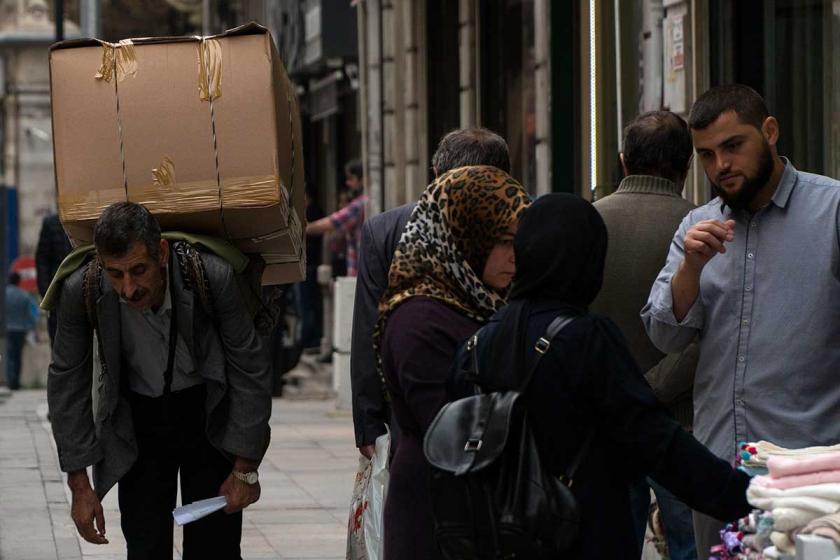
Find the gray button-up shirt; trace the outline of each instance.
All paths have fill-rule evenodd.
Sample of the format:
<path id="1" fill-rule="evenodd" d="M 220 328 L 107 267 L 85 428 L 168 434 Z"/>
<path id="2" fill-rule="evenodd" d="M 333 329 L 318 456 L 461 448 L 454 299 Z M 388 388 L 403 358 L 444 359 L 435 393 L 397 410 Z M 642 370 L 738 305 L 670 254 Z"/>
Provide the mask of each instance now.
<path id="1" fill-rule="evenodd" d="M 164 374 L 168 364 L 169 340 L 172 312 L 172 297 L 168 280 L 163 305 L 155 312 L 150 309 L 142 311 L 135 310 L 123 302 L 121 306 L 121 343 L 123 352 L 132 372 L 129 378 L 129 385 L 132 390 L 140 394 L 151 397 L 158 397 L 164 394 Z M 178 334 L 171 390 L 179 391 L 204 382 L 196 373 L 193 360 L 183 337 Z"/>
<path id="2" fill-rule="evenodd" d="M 732 461 L 740 441 L 768 440 L 789 448 L 840 443 L 840 187 L 840 181 L 799 171 L 786 161 L 786 168 L 770 204 L 754 214 L 734 213 L 717 199 L 688 213 L 674 236 L 665 266 L 657 278 L 641 315 L 651 340 L 664 352 L 681 351 L 699 332 L 700 356 L 694 387 L 694 435 L 720 457 Z M 682 322 L 677 322 L 672 309 L 671 279 L 684 257 L 683 239 L 691 225 L 706 219 L 736 220 L 734 240 L 726 244 L 727 251 L 712 258 L 702 271 L 698 298 Z"/>

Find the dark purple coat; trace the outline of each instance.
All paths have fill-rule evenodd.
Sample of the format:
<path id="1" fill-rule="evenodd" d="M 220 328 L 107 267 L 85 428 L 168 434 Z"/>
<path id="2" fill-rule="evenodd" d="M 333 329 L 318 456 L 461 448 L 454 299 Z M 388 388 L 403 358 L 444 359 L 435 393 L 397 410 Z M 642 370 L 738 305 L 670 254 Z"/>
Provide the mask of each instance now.
<path id="1" fill-rule="evenodd" d="M 386 323 L 381 348 L 387 388 L 391 397 L 394 417 L 399 425 L 401 436 L 391 464 L 390 479 L 385 509 L 384 527 L 385 539 L 385 559 L 424 560 L 440 558 L 433 534 L 434 527 L 428 489 L 429 469 L 422 450 L 423 436 L 440 408 L 454 397 L 450 393 L 450 373 L 456 352 L 461 343 L 481 326 L 440 301 L 419 295 L 408 300 L 393 311 Z"/>

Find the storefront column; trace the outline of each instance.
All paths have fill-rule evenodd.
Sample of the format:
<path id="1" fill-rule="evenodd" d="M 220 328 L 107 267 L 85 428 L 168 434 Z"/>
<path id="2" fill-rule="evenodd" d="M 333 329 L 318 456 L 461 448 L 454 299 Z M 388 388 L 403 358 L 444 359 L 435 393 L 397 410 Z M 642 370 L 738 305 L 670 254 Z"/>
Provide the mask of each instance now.
<path id="1" fill-rule="evenodd" d="M 476 21 L 477 7 L 475 0 L 460 0 L 459 7 L 459 31 L 460 45 L 459 49 L 460 71 L 459 83 L 460 87 L 460 119 L 462 128 L 479 125 L 478 116 L 480 112 L 476 101 L 481 97 L 478 88 L 478 51 L 477 46 L 478 42 Z"/>

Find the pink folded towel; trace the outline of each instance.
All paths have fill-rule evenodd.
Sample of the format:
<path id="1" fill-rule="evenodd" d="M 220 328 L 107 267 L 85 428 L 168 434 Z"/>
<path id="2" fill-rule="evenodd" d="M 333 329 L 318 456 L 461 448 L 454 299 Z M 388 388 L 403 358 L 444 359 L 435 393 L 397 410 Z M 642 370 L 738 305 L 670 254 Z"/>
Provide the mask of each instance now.
<path id="1" fill-rule="evenodd" d="M 809 486 L 820 484 L 840 482 L 840 469 L 836 470 L 816 472 L 787 476 L 776 478 L 772 476 L 758 476 L 753 478 L 751 483 L 764 488 L 787 489 Z"/>
<path id="2" fill-rule="evenodd" d="M 767 467 L 771 476 L 776 479 L 793 475 L 798 475 L 823 471 L 829 471 L 840 470 L 840 451 L 831 452 L 800 456 L 786 456 L 774 455 L 769 457 L 767 461 Z"/>

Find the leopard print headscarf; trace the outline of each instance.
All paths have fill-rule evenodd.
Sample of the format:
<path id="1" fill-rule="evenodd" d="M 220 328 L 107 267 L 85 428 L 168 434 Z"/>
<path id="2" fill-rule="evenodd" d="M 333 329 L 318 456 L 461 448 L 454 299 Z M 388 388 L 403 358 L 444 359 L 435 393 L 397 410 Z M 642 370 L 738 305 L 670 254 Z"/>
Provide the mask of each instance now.
<path id="1" fill-rule="evenodd" d="M 389 287 L 380 301 L 377 335 L 381 333 L 386 318 L 397 306 L 413 296 L 428 296 L 439 300 L 471 318 L 484 323 L 505 301 L 505 295 L 485 285 L 481 278 L 488 256 L 497 241 L 519 217 L 529 203 L 528 194 L 519 183 L 503 171 L 491 166 L 470 166 L 449 171 L 427 187 L 411 216 L 396 249 L 389 273 Z"/>

